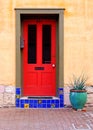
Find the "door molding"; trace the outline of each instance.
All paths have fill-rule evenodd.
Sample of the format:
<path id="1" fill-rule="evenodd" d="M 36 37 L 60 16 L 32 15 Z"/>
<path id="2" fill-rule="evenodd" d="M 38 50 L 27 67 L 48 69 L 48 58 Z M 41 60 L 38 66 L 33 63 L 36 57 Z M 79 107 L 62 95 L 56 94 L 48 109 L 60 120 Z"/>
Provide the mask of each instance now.
<path id="1" fill-rule="evenodd" d="M 22 20 L 32 18 L 43 18 L 56 19 L 57 21 L 57 30 L 56 34 L 57 38 L 56 43 L 56 55 L 57 59 L 56 68 L 57 72 L 56 70 L 56 81 L 57 79 L 56 84 L 57 82 L 56 86 L 58 86 L 55 88 L 60 87 L 64 87 L 64 10 L 66 9 L 62 8 L 59 9 L 55 8 L 57 9 L 50 8 L 52 9 L 48 8 L 45 9 L 41 8 L 42 9 L 38 8 L 35 9 L 31 8 L 15 8 L 16 16 L 16 79 L 15 83 L 16 87 L 21 87 L 22 85 L 22 49 L 20 49 L 20 38 L 22 35 Z"/>

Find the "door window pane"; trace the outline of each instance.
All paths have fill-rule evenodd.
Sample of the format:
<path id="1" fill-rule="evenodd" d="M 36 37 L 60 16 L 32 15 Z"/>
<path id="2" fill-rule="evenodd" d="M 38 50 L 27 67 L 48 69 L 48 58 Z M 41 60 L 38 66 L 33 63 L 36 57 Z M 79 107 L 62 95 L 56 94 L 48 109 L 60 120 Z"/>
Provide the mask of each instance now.
<path id="1" fill-rule="evenodd" d="M 50 64 L 51 62 L 51 25 L 43 25 L 42 30 L 42 60 L 43 64 Z"/>
<path id="2" fill-rule="evenodd" d="M 36 25 L 28 25 L 28 64 L 35 64 L 36 62 Z"/>

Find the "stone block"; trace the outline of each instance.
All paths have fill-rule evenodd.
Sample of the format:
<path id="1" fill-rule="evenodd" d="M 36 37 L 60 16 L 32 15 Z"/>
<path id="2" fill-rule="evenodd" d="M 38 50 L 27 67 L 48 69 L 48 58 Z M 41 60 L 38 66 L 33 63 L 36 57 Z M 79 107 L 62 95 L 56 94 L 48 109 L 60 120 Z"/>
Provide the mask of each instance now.
<path id="1" fill-rule="evenodd" d="M 87 103 L 92 104 L 93 104 L 93 87 L 89 86 L 88 88 L 87 86 L 87 94 L 88 92 L 87 99 Z"/>
<path id="2" fill-rule="evenodd" d="M 88 93 L 93 93 L 93 87 L 89 86 L 87 87 L 86 88 Z"/>
<path id="3" fill-rule="evenodd" d="M 11 101 L 11 105 L 15 105 L 15 99 L 16 101 L 15 94 L 10 95 L 12 96 L 11 99 L 12 97 Z"/>
<path id="4" fill-rule="evenodd" d="M 8 93 L 15 93 L 15 87 L 13 86 L 6 86 L 5 88 L 5 92 Z"/>
<path id="5" fill-rule="evenodd" d="M 87 103 L 92 104 L 93 104 L 93 94 L 88 94 L 87 101 Z"/>
<path id="6" fill-rule="evenodd" d="M 3 102 L 4 106 L 8 106 L 12 105 L 12 94 L 10 93 L 4 93 L 4 98 Z"/>
<path id="7" fill-rule="evenodd" d="M 3 93 L 4 93 L 4 86 L 2 85 L 0 85 L 0 94 Z"/>
<path id="8" fill-rule="evenodd" d="M 3 94 L 1 92 L 0 97 L 0 107 L 3 107 Z"/>
<path id="9" fill-rule="evenodd" d="M 71 105 L 69 98 L 70 87 L 66 87 L 68 86 L 64 87 L 64 104 L 67 105 Z"/>

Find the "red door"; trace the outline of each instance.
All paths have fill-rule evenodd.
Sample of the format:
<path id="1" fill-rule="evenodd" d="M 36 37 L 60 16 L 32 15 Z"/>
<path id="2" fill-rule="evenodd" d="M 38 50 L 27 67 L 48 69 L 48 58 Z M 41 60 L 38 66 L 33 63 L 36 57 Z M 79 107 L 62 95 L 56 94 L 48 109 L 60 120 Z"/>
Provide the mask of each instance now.
<path id="1" fill-rule="evenodd" d="M 29 21 L 24 21 L 23 28 L 24 41 L 23 58 L 23 95 L 26 96 L 55 96 L 56 94 L 56 21 L 54 20 L 27 20 Z"/>

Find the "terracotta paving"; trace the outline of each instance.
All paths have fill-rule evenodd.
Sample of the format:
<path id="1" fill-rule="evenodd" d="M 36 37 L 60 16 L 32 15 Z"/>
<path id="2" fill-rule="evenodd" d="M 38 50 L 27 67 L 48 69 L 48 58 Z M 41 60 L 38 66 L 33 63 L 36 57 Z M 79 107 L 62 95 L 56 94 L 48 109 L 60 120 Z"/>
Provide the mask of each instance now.
<path id="1" fill-rule="evenodd" d="M 0 108 L 0 130 L 93 130 L 93 107 L 89 107 L 91 108 L 86 108 L 86 111 L 76 111 L 71 108 L 53 109 L 25 109 L 7 108 Z"/>

